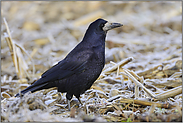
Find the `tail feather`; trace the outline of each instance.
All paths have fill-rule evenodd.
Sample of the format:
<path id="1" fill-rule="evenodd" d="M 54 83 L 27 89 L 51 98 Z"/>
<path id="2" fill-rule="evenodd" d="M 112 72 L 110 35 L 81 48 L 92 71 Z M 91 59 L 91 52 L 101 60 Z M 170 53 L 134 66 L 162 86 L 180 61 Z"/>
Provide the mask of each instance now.
<path id="1" fill-rule="evenodd" d="M 19 93 L 18 93 L 14 96 L 16 97 L 20 96 L 20 93 L 23 94 L 24 94 L 30 91 L 33 92 L 37 91 L 38 90 L 44 89 L 44 87 L 49 83 L 46 83 L 38 85 L 34 84 L 32 85 L 23 90 Z"/>

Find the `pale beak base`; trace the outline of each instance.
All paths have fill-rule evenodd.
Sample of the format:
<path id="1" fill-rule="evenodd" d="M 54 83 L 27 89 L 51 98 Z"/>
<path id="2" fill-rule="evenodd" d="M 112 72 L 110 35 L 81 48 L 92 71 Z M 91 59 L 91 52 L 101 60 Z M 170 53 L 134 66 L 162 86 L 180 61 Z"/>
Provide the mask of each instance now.
<path id="1" fill-rule="evenodd" d="M 112 29 L 123 26 L 123 24 L 117 23 L 113 23 L 107 22 L 103 28 L 104 31 L 106 32 Z"/>

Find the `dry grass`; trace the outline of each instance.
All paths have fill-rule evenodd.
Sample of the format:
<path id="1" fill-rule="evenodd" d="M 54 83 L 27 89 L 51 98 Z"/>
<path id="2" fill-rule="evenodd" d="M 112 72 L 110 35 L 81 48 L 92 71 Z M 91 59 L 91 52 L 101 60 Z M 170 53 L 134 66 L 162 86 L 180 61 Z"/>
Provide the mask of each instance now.
<path id="1" fill-rule="evenodd" d="M 98 122 L 113 121 L 120 122 L 124 121 L 128 122 L 132 121 L 136 122 L 145 121 L 157 122 L 168 121 L 182 121 L 182 26 L 182 13 L 181 2 L 100 2 L 96 1 L 90 2 L 39 2 L 18 2 L 2 1 L 2 16 L 3 18 L 1 32 L 1 113 L 1 122 L 27 122 L 32 121 L 69 122 L 93 121 Z M 82 107 L 75 97 L 71 102 L 72 110 L 68 111 L 65 94 L 57 93 L 56 88 L 38 91 L 32 94 L 27 93 L 24 97 L 20 98 L 13 97 L 15 94 L 24 89 L 40 77 L 41 74 L 66 56 L 68 52 L 72 50 L 82 38 L 90 22 L 100 17 L 110 21 L 120 22 L 125 26 L 108 32 L 106 40 L 106 65 L 101 75 L 91 88 L 81 95 Z"/>

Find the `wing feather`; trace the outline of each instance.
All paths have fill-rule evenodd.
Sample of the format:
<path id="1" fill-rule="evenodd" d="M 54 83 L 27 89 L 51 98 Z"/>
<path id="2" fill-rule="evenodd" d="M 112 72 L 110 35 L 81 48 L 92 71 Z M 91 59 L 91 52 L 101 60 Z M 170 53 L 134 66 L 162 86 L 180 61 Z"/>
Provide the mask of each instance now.
<path id="1" fill-rule="evenodd" d="M 51 68 L 42 74 L 41 79 L 40 77 L 39 81 L 37 81 L 33 84 L 37 85 L 47 82 L 52 82 L 58 80 L 64 79 L 76 73 L 79 73 L 83 71 L 86 67 L 86 65 L 88 61 L 91 56 L 91 55 L 87 54 L 89 55 L 85 55 L 88 56 L 88 57 L 81 61 L 79 61 L 65 60 L 65 59 L 59 62 Z"/>

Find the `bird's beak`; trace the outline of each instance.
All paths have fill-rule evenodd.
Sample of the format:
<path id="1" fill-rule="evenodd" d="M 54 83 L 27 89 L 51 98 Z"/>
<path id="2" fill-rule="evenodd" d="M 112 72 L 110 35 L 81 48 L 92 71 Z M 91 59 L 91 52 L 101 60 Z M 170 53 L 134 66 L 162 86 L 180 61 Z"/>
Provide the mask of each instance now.
<path id="1" fill-rule="evenodd" d="M 103 28 L 103 29 L 106 33 L 107 31 L 112 29 L 115 28 L 123 26 L 123 24 L 117 23 L 113 23 L 107 22 Z"/>

